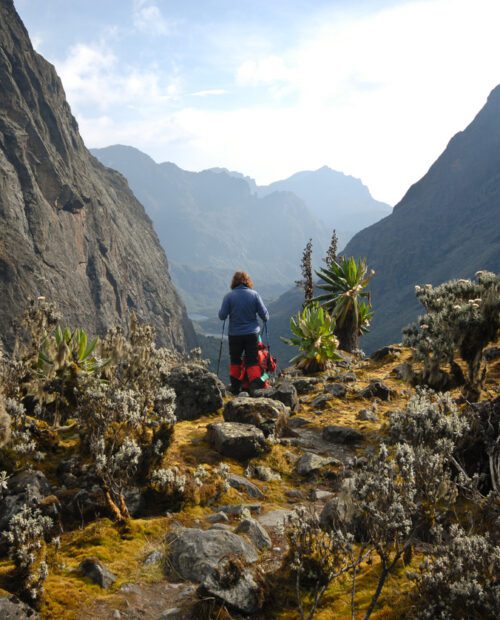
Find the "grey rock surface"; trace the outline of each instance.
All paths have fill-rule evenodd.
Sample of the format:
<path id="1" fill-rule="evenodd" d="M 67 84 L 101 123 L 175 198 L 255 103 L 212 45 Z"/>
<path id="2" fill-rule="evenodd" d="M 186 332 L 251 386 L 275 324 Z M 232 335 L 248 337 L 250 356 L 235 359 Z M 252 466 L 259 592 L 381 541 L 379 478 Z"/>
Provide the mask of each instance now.
<path id="1" fill-rule="evenodd" d="M 365 388 L 359 391 L 356 395 L 360 398 L 366 398 L 370 399 L 374 398 L 378 398 L 383 401 L 389 401 L 392 395 L 392 391 L 384 382 L 375 379 L 370 381 L 369 385 Z"/>
<path id="2" fill-rule="evenodd" d="M 239 397 L 227 402 L 224 408 L 223 416 L 226 422 L 237 422 L 247 424 L 251 424 L 261 429 L 266 436 L 273 434 L 280 437 L 287 425 L 289 410 L 282 402 L 266 398 L 258 398 Z"/>
<path id="3" fill-rule="evenodd" d="M 255 546 L 260 550 L 271 547 L 272 543 L 270 536 L 262 525 L 256 519 L 243 519 L 239 524 L 235 530 L 235 533 L 240 534 L 246 534 Z"/>
<path id="4" fill-rule="evenodd" d="M 307 453 L 300 458 L 296 464 L 296 470 L 299 475 L 307 476 L 321 470 L 323 468 L 328 465 L 339 463 L 336 459 L 329 457 L 323 457 L 317 454 L 311 453 Z"/>
<path id="5" fill-rule="evenodd" d="M 223 398 L 225 394 L 224 384 L 212 373 L 207 370 L 202 366 L 193 364 L 189 366 L 180 366 L 172 369 L 167 378 L 167 384 L 174 389 L 176 396 L 176 408 L 175 413 L 178 420 L 192 420 L 217 411 L 223 404 Z"/>
<path id="6" fill-rule="evenodd" d="M 158 341 L 183 352 L 196 345 L 196 337 L 182 302 L 171 281 L 166 257 L 149 218 L 121 175 L 99 163 L 86 149 L 66 99 L 61 82 L 53 66 L 34 50 L 25 27 L 16 12 L 12 0 L 0 1 L 0 82 L 0 241 L 1 250 L 0 259 L 0 336 L 8 350 L 13 344 L 12 320 L 21 314 L 29 299 L 43 296 L 57 303 L 66 325 L 83 327 L 91 333 L 101 334 L 114 325 L 127 327 L 132 309 L 143 320 L 155 326 Z"/>
<path id="7" fill-rule="evenodd" d="M 207 426 L 208 440 L 211 446 L 219 453 L 227 457 L 236 459 L 241 461 L 245 461 L 261 454 L 269 450 L 264 434 L 259 428 L 250 424 L 243 424 L 235 422 L 213 423 Z"/>
<path id="8" fill-rule="evenodd" d="M 235 474 L 228 474 L 227 481 L 230 486 L 236 489 L 245 493 L 251 497 L 257 499 L 262 499 L 264 496 L 263 492 L 253 483 L 243 476 Z"/>
<path id="9" fill-rule="evenodd" d="M 104 589 L 108 589 L 116 580 L 116 576 L 96 558 L 85 558 L 79 565 L 79 569 L 83 576 L 90 578 L 95 583 Z"/>
<path id="10" fill-rule="evenodd" d="M 3 620 L 39 620 L 40 616 L 37 612 L 14 596 L 6 597 L 2 596 L 0 599 L 0 618 Z"/>
<path id="11" fill-rule="evenodd" d="M 281 475 L 277 472 L 273 471 L 270 467 L 258 465 L 259 466 L 253 466 L 251 475 L 259 480 L 266 482 L 275 481 L 281 479 Z"/>
<path id="12" fill-rule="evenodd" d="M 254 614 L 260 611 L 264 604 L 265 599 L 264 590 L 262 584 L 257 581 L 250 570 L 242 567 L 232 560 L 227 560 L 220 565 L 216 570 L 209 573 L 198 590 L 198 593 L 201 598 L 210 597 L 215 597 L 230 608 L 245 614 Z"/>
<path id="13" fill-rule="evenodd" d="M 314 391 L 316 385 L 322 382 L 321 378 L 313 377 L 299 377 L 295 378 L 290 378 L 291 383 L 293 384 L 297 391 L 298 395 L 303 395 Z"/>
<path id="14" fill-rule="evenodd" d="M 236 556 L 249 564 L 258 560 L 258 553 L 252 544 L 232 532 L 218 529 L 203 530 L 195 528 L 178 528 L 168 534 L 166 540 L 168 548 L 167 555 L 169 566 L 169 572 L 174 576 L 193 581 L 200 582 L 217 567 L 221 559 L 230 556 Z"/>
<path id="15" fill-rule="evenodd" d="M 310 406 L 313 408 L 322 410 L 326 408 L 331 405 L 332 398 L 334 397 L 330 394 L 320 394 L 311 401 Z"/>
<path id="16" fill-rule="evenodd" d="M 355 429 L 333 425 L 330 425 L 323 428 L 322 436 L 326 441 L 343 444 L 348 443 L 355 443 L 363 440 L 363 434 Z"/>
<path id="17" fill-rule="evenodd" d="M 325 386 L 325 392 L 326 392 L 338 398 L 342 398 L 346 396 L 347 390 L 346 386 L 342 383 L 332 383 Z"/>
<path id="18" fill-rule="evenodd" d="M 280 383 L 274 387 L 256 391 L 254 396 L 268 398 L 279 401 L 289 408 L 291 412 L 295 412 L 299 406 L 298 392 L 293 383 L 285 380 L 284 382 Z"/>
<path id="19" fill-rule="evenodd" d="M 0 502 L 0 531 L 6 530 L 12 517 L 21 511 L 25 505 L 37 507 L 44 498 L 51 496 L 52 492 L 52 488 L 43 472 L 36 470 L 24 470 L 9 478 L 8 485 L 3 497 Z M 56 520 L 59 513 L 59 501 L 54 497 L 54 501 L 49 503 L 41 509 L 45 514 Z"/>
<path id="20" fill-rule="evenodd" d="M 378 417 L 377 416 L 372 410 L 368 409 L 363 409 L 358 412 L 356 418 L 362 421 L 378 421 Z"/>

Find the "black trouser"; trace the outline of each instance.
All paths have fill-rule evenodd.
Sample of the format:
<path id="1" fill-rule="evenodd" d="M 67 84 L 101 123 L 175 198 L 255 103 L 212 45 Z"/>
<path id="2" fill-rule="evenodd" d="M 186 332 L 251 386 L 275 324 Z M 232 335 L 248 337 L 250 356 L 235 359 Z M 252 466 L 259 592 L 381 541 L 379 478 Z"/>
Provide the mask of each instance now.
<path id="1" fill-rule="evenodd" d="M 247 335 L 229 335 L 228 339 L 229 343 L 229 347 L 230 361 L 232 365 L 237 365 L 241 364 L 243 352 L 245 355 L 245 364 L 247 368 L 258 364 L 258 334 L 249 334 Z"/>

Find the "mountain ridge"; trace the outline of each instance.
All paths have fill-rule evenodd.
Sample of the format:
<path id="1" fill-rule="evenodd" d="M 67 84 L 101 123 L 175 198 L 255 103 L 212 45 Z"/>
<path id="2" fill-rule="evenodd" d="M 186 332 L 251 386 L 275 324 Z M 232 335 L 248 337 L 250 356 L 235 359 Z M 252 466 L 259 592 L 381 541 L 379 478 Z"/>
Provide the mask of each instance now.
<path id="1" fill-rule="evenodd" d="M 478 269 L 500 270 L 500 99 L 500 85 L 490 93 L 486 103 L 466 128 L 453 136 L 445 149 L 421 179 L 409 188 L 390 216 L 355 235 L 345 249 L 345 255 L 364 256 L 377 273 L 371 284 L 375 311 L 372 333 L 365 337 L 364 342 L 371 348 L 399 339 L 401 328 L 416 317 L 419 307 L 413 292 L 414 285 L 426 283 L 438 284 L 449 279 L 461 277 L 471 278 Z"/>

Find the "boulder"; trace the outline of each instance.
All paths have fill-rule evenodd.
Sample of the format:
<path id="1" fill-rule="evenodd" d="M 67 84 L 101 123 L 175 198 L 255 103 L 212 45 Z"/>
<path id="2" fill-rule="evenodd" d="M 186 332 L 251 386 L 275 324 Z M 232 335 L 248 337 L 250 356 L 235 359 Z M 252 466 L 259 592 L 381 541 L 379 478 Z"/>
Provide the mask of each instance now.
<path id="1" fill-rule="evenodd" d="M 246 614 L 255 614 L 262 609 L 265 599 L 264 589 L 261 580 L 257 580 L 249 569 L 233 558 L 229 558 L 221 562 L 217 569 L 208 574 L 197 591 L 200 598 L 214 597 L 233 610 Z"/>
<path id="2" fill-rule="evenodd" d="M 246 504 L 240 504 L 222 505 L 218 507 L 218 510 L 223 512 L 231 516 L 240 516 L 244 514 L 251 513 L 260 513 L 263 506 L 259 503 L 248 503 Z"/>
<path id="3" fill-rule="evenodd" d="M 229 519 L 225 512 L 219 511 L 217 512 L 207 516 L 206 519 L 208 522 L 213 524 L 220 523 L 226 523 L 230 520 Z"/>
<path id="4" fill-rule="evenodd" d="M 234 533 L 241 534 L 246 534 L 255 546 L 260 550 L 271 547 L 272 543 L 270 536 L 261 524 L 254 519 L 243 519 L 237 527 Z"/>
<path id="5" fill-rule="evenodd" d="M 0 596 L 0 618 L 3 620 L 39 620 L 40 616 L 36 611 L 26 604 L 22 602 L 15 596 Z"/>
<path id="6" fill-rule="evenodd" d="M 333 497 L 333 492 L 320 489 L 313 489 L 310 493 L 310 499 L 313 501 L 324 501 L 329 499 Z"/>
<path id="7" fill-rule="evenodd" d="M 52 488 L 43 472 L 36 470 L 24 470 L 11 477 L 8 479 L 7 488 L 0 504 L 0 532 L 6 530 L 12 517 L 21 511 L 25 505 L 40 507 L 43 513 L 55 520 L 57 519 L 60 511 L 59 501 L 52 494 Z"/>
<path id="8" fill-rule="evenodd" d="M 296 470 L 299 475 L 309 475 L 320 470 L 324 467 L 331 464 L 341 464 L 338 460 L 332 457 L 323 457 L 314 453 L 307 453 L 300 458 L 296 464 Z"/>
<path id="9" fill-rule="evenodd" d="M 316 385 L 322 382 L 322 379 L 315 377 L 311 377 L 307 378 L 303 377 L 299 377 L 297 378 L 291 378 L 290 380 L 299 395 L 307 394 L 314 391 Z"/>
<path id="10" fill-rule="evenodd" d="M 401 353 L 401 348 L 397 346 L 393 345 L 389 345 L 381 348 L 372 353 L 370 356 L 371 359 L 376 362 L 381 361 L 388 359 L 388 360 L 397 358 Z"/>
<path id="11" fill-rule="evenodd" d="M 215 412 L 222 407 L 225 390 L 224 384 L 215 375 L 199 365 L 177 366 L 166 376 L 166 384 L 174 389 L 176 396 L 176 408 L 175 413 L 178 420 L 192 420 L 211 413 Z"/>
<path id="12" fill-rule="evenodd" d="M 347 390 L 345 385 L 341 383 L 333 383 L 325 386 L 325 392 L 326 392 L 338 398 L 342 398 L 346 396 Z"/>
<path id="13" fill-rule="evenodd" d="M 208 436 L 208 440 L 211 446 L 218 452 L 224 456 L 242 461 L 244 461 L 264 453 L 269 450 L 264 434 L 259 428 L 250 424 L 245 424 L 234 422 L 213 423 L 207 426 Z"/>
<path id="14" fill-rule="evenodd" d="M 299 405 L 298 392 L 293 383 L 286 381 L 274 387 L 255 391 L 255 396 L 260 397 L 268 398 L 282 402 L 285 406 L 289 407 L 290 411 L 293 412 L 297 409 Z"/>
<path id="15" fill-rule="evenodd" d="M 100 562 L 97 558 L 91 557 L 83 560 L 80 564 L 79 569 L 83 576 L 91 579 L 95 583 L 104 589 L 108 589 L 116 580 L 116 576 Z"/>
<path id="16" fill-rule="evenodd" d="M 358 420 L 365 421 L 378 421 L 378 418 L 376 414 L 372 410 L 368 409 L 363 409 L 358 412 L 357 416 L 356 416 Z"/>
<path id="17" fill-rule="evenodd" d="M 329 381 L 331 380 L 335 382 L 348 383 L 354 382 L 358 379 L 357 378 L 356 374 L 353 372 L 346 372 L 348 373 L 343 373 L 327 379 Z"/>
<path id="18" fill-rule="evenodd" d="M 243 476 L 238 475 L 234 474 L 228 474 L 227 481 L 230 486 L 240 491 L 244 492 L 252 498 L 261 499 L 265 496 L 260 489 L 253 483 L 248 480 Z"/>
<path id="19" fill-rule="evenodd" d="M 270 467 L 257 465 L 252 467 L 251 471 L 251 475 L 259 480 L 266 482 L 275 481 L 281 479 L 281 475 L 277 472 L 273 471 Z"/>
<path id="20" fill-rule="evenodd" d="M 282 402 L 268 398 L 257 397 L 257 398 L 239 397 L 227 402 L 224 408 L 223 416 L 226 422 L 236 422 L 244 424 L 251 424 L 257 427 L 267 436 L 272 434 L 277 436 L 281 435 L 287 426 L 289 410 Z"/>
<path id="21" fill-rule="evenodd" d="M 371 380 L 368 386 L 362 390 L 357 393 L 357 396 L 361 398 L 379 398 L 384 401 L 389 401 L 392 394 L 392 390 L 383 382 L 379 380 Z"/>
<path id="22" fill-rule="evenodd" d="M 281 529 L 286 522 L 287 522 L 288 518 L 294 514 L 294 510 L 281 509 L 277 509 L 268 512 L 258 517 L 258 521 L 267 528 L 274 529 Z"/>
<path id="23" fill-rule="evenodd" d="M 320 394 L 315 398 L 311 401 L 310 405 L 312 408 L 319 409 L 325 409 L 330 403 L 333 397 L 331 394 Z"/>
<path id="24" fill-rule="evenodd" d="M 197 528 L 186 528 L 180 527 L 169 533 L 166 540 L 168 546 L 167 553 L 168 562 L 173 574 L 187 580 L 201 582 L 216 569 L 220 561 L 229 556 L 235 556 L 247 563 L 257 562 L 258 552 L 252 544 L 232 532 L 221 529 L 202 530 Z"/>
<path id="25" fill-rule="evenodd" d="M 330 425 L 323 428 L 322 437 L 325 441 L 342 444 L 359 442 L 363 440 L 363 434 L 355 429 L 333 425 Z"/>

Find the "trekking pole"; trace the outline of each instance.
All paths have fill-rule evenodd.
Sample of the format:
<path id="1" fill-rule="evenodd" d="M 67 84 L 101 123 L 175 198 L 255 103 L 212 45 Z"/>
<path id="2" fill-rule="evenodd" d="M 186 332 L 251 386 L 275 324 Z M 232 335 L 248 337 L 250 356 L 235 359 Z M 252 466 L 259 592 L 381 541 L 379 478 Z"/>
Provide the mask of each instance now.
<path id="1" fill-rule="evenodd" d="M 220 364 L 222 351 L 223 343 L 224 332 L 225 326 L 225 319 L 223 322 L 221 338 L 219 353 L 218 357 L 217 370 L 217 377 L 219 377 Z"/>

